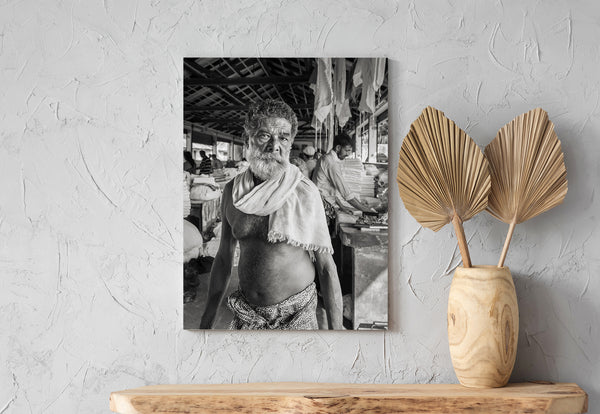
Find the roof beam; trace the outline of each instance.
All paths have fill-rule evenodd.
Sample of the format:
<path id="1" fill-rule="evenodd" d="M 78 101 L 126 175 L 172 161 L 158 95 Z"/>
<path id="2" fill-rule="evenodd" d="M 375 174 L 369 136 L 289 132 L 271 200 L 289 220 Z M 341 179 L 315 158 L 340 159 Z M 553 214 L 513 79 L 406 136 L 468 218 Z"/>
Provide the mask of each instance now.
<path id="1" fill-rule="evenodd" d="M 194 71 L 198 74 L 203 74 L 208 77 L 212 76 L 213 72 L 197 64 L 191 59 L 184 59 L 184 67 L 187 65 L 188 68 Z M 235 101 L 239 104 L 243 104 L 244 101 L 238 97 L 238 95 L 226 89 L 227 88 L 217 87 L 217 89 L 223 94 L 229 97 Z M 184 88 L 186 85 L 186 81 L 191 78 L 185 78 L 184 81 Z M 184 91 L 184 102 L 187 94 Z"/>
<path id="2" fill-rule="evenodd" d="M 200 117 L 195 117 L 190 120 L 190 122 L 201 123 L 208 123 L 223 124 L 230 125 L 232 128 L 243 127 L 244 119 L 237 118 L 239 119 L 231 118 L 233 119 L 207 117 L 203 117 L 199 116 Z M 306 122 L 311 120 L 306 118 L 299 118 L 298 121 L 302 121 Z"/>
<path id="3" fill-rule="evenodd" d="M 309 82 L 309 75 L 304 75 L 302 76 L 289 76 L 255 77 L 245 77 L 223 78 L 206 78 L 192 77 L 184 79 L 184 84 L 187 85 L 212 86 L 243 85 L 264 85 L 297 84 Z"/>
<path id="4" fill-rule="evenodd" d="M 183 126 L 191 131 L 201 132 L 209 135 L 213 135 L 219 138 L 233 140 L 238 140 L 241 138 L 231 134 L 223 131 L 219 131 L 209 127 L 203 125 L 199 125 L 193 122 L 185 121 Z"/>
<path id="5" fill-rule="evenodd" d="M 264 74 L 269 77 L 272 77 L 272 75 L 268 69 L 267 68 L 267 61 L 262 58 L 256 58 L 256 60 L 261 68 Z M 274 88 L 278 96 L 281 101 L 285 101 L 282 96 L 277 86 L 278 85 L 273 85 Z M 294 99 L 296 104 L 297 103 L 298 103 L 297 99 Z"/>
<path id="6" fill-rule="evenodd" d="M 186 105 L 184 108 L 184 112 L 189 113 L 208 111 L 214 112 L 215 111 L 248 111 L 250 104 L 246 105 Z M 310 102 L 311 103 L 289 104 L 292 109 L 313 109 L 314 103 Z"/>

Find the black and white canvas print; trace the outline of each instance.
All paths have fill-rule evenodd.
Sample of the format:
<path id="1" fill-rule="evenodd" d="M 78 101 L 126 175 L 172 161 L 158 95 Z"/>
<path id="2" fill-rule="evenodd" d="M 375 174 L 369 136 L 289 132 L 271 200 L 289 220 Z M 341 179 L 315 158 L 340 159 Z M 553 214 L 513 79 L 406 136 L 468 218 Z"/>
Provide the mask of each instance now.
<path id="1" fill-rule="evenodd" d="M 382 330 L 388 327 L 388 162 L 388 103 L 387 62 L 385 58 L 211 58 L 191 57 L 184 59 L 183 185 L 184 203 L 184 242 L 183 293 L 185 329 Z"/>

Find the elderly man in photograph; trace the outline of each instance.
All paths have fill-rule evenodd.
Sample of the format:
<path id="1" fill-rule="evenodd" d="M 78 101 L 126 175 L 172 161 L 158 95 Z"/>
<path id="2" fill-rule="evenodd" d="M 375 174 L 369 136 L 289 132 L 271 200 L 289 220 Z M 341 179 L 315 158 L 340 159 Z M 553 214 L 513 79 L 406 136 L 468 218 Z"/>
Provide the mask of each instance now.
<path id="1" fill-rule="evenodd" d="M 248 139 L 246 150 L 249 168 L 227 184 L 222 195 L 222 227 L 220 244 L 211 271 L 208 302 L 201 321 L 201 329 L 212 328 L 218 308 L 225 295 L 230 280 L 235 249 L 239 241 L 240 253 L 238 268 L 239 289 L 227 298 L 227 303 L 234 315 L 230 329 L 276 329 L 307 330 L 318 329 L 316 314 L 317 298 L 314 275 L 318 275 L 329 329 L 342 329 L 342 302 L 340 284 L 332 255 L 333 251 L 320 196 L 316 186 L 288 161 L 298 126 L 297 117 L 288 105 L 279 100 L 265 100 L 253 103 L 247 114 L 244 127 Z"/>

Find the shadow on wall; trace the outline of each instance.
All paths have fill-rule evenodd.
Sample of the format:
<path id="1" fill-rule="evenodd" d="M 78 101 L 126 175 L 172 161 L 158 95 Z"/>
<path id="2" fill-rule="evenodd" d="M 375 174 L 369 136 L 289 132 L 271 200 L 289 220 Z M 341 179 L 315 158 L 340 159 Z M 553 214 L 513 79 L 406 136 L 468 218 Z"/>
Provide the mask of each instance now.
<path id="1" fill-rule="evenodd" d="M 510 381 L 517 382 L 539 380 L 558 382 L 575 382 L 588 393 L 590 408 L 600 405 L 600 385 L 593 382 L 599 365 L 598 352 L 594 349 L 593 338 L 600 314 L 592 301 L 583 298 L 583 293 L 568 285 L 569 281 L 568 274 L 562 278 L 553 274 L 540 274 L 528 275 L 513 273 L 519 307 L 519 334 L 517 355 L 515 365 Z M 581 367 L 588 367 L 582 372 Z"/>

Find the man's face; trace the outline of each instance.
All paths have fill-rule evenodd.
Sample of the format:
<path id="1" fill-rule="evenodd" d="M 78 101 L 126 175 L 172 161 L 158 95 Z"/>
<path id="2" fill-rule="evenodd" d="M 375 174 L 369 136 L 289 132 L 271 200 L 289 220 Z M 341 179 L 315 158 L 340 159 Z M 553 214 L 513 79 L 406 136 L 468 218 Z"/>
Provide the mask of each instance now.
<path id="1" fill-rule="evenodd" d="M 353 149 L 351 145 L 347 145 L 343 146 L 340 145 L 336 146 L 336 155 L 337 153 L 339 159 L 342 160 L 352 154 L 353 150 Z"/>
<path id="2" fill-rule="evenodd" d="M 284 118 L 274 117 L 270 117 L 263 120 L 258 129 L 249 137 L 248 144 L 248 152 L 247 157 L 250 164 L 250 169 L 255 175 L 264 180 L 278 177 L 287 167 L 293 140 L 291 133 L 292 128 L 290 122 Z"/>

